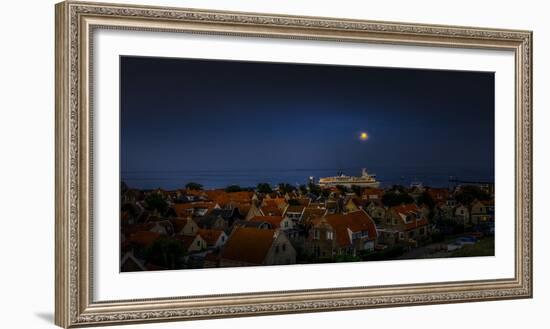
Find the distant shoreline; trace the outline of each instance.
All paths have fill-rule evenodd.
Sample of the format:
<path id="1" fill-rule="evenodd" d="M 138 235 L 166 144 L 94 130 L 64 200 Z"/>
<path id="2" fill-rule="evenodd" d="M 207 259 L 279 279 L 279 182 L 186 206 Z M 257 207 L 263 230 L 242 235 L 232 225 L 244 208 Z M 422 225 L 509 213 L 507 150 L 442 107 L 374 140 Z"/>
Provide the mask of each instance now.
<path id="1" fill-rule="evenodd" d="M 162 171 L 121 171 L 121 180 L 133 188 L 152 189 L 158 188 L 169 189 L 180 189 L 190 182 L 194 182 L 203 185 L 205 189 L 215 189 L 224 188 L 231 185 L 237 185 L 244 188 L 249 187 L 255 188 L 258 183 L 267 183 L 274 187 L 281 183 L 285 183 L 297 187 L 308 183 L 311 176 L 317 184 L 320 177 L 335 176 L 340 171 L 350 176 L 359 176 L 362 168 L 332 169 L 254 169 L 232 170 L 184 170 Z M 381 189 L 395 185 L 409 186 L 415 182 L 420 182 L 424 186 L 443 188 L 449 188 L 455 185 L 449 179 L 457 179 L 467 181 L 489 182 L 494 183 L 494 169 L 481 169 L 477 170 L 463 169 L 402 167 L 398 168 L 378 168 L 373 166 L 368 172 L 373 174 L 377 174 L 376 178 L 380 183 Z"/>

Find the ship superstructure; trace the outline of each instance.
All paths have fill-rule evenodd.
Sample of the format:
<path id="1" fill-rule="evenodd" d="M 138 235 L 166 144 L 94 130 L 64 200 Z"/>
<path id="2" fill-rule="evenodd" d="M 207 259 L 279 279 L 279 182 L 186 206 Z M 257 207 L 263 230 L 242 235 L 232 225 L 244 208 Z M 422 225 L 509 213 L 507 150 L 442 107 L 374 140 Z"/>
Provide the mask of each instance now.
<path id="1" fill-rule="evenodd" d="M 363 168 L 362 171 L 362 175 L 358 177 L 352 176 L 348 176 L 342 173 L 337 176 L 327 177 L 320 178 L 319 185 L 325 187 L 337 186 L 339 185 L 349 187 L 354 186 L 352 185 L 363 187 L 379 187 L 380 183 L 376 179 L 376 175 L 370 174 Z"/>

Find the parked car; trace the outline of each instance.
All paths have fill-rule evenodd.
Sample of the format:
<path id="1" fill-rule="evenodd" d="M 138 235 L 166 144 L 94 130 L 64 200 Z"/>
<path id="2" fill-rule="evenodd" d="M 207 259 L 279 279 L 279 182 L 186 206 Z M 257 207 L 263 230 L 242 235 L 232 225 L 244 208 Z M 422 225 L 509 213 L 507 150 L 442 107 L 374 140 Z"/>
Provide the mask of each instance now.
<path id="1" fill-rule="evenodd" d="M 454 242 L 447 245 L 447 251 L 449 252 L 457 250 L 463 247 L 463 244 L 457 243 L 458 242 Z"/>
<path id="2" fill-rule="evenodd" d="M 465 236 L 463 237 L 457 238 L 454 243 L 455 243 L 463 245 L 469 245 L 477 243 L 477 239 L 474 237 L 469 236 Z"/>

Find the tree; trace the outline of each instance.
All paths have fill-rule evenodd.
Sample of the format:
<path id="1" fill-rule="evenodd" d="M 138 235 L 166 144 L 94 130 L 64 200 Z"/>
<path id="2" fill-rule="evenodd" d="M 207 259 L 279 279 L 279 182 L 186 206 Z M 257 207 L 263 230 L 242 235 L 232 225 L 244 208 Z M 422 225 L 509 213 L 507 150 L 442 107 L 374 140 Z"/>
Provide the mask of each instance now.
<path id="1" fill-rule="evenodd" d="M 357 196 L 361 196 L 362 188 L 360 186 L 356 185 L 352 185 L 351 188 L 351 189 Z"/>
<path id="2" fill-rule="evenodd" d="M 308 191 L 306 185 L 303 184 L 299 186 L 299 191 L 300 189 L 301 194 L 307 194 Z"/>
<path id="3" fill-rule="evenodd" d="M 321 194 L 322 190 L 319 185 L 317 185 L 312 182 L 311 181 L 308 185 L 309 192 L 317 196 L 320 196 Z"/>
<path id="4" fill-rule="evenodd" d="M 146 204 L 148 209 L 150 210 L 154 210 L 158 211 L 159 214 L 164 214 L 168 209 L 168 202 L 167 202 L 162 194 L 153 192 L 148 195 L 145 199 Z"/>
<path id="5" fill-rule="evenodd" d="M 349 190 L 346 186 L 342 185 L 336 185 L 336 188 L 343 194 L 348 193 L 349 191 Z"/>
<path id="6" fill-rule="evenodd" d="M 430 209 L 433 209 L 435 205 L 435 203 L 431 196 L 428 192 L 424 191 L 419 197 L 417 201 L 418 205 L 422 205 L 423 204 L 427 205 Z"/>
<path id="7" fill-rule="evenodd" d="M 203 185 L 194 182 L 190 182 L 185 185 L 186 189 L 193 190 L 201 190 L 203 189 Z"/>
<path id="8" fill-rule="evenodd" d="M 482 190 L 476 185 L 462 185 L 460 189 L 455 196 L 456 200 L 461 204 L 468 205 L 476 199 L 481 201 L 482 200 L 490 200 L 490 195 L 486 192 Z"/>
<path id="9" fill-rule="evenodd" d="M 230 185 L 225 188 L 225 192 L 239 192 L 244 190 L 238 185 Z"/>
<path id="10" fill-rule="evenodd" d="M 281 183 L 278 185 L 279 191 L 283 194 L 290 193 L 296 189 L 295 187 L 287 183 Z"/>
<path id="11" fill-rule="evenodd" d="M 149 263 L 170 269 L 176 269 L 180 267 L 180 260 L 186 253 L 180 241 L 172 238 L 158 238 L 146 251 L 146 258 Z"/>
<path id="12" fill-rule="evenodd" d="M 270 185 L 271 184 L 265 183 L 259 183 L 257 186 L 257 191 L 260 193 L 264 193 L 264 194 L 268 193 L 272 193 L 273 191 Z"/>
<path id="13" fill-rule="evenodd" d="M 289 199 L 288 202 L 289 205 L 292 206 L 299 206 L 301 205 L 299 201 L 295 199 Z"/>
<path id="14" fill-rule="evenodd" d="M 138 211 L 136 208 L 135 204 L 127 203 L 121 205 L 121 211 L 124 211 L 128 213 L 131 218 L 136 218 L 138 215 Z"/>
<path id="15" fill-rule="evenodd" d="M 390 207 L 395 206 L 402 204 L 408 204 L 414 202 L 414 199 L 408 194 L 404 192 L 400 192 L 388 191 L 382 197 L 382 203 L 386 206 Z"/>
<path id="16" fill-rule="evenodd" d="M 393 185 L 391 189 L 391 191 L 396 191 L 400 193 L 405 193 L 406 191 L 405 187 L 401 185 Z"/>

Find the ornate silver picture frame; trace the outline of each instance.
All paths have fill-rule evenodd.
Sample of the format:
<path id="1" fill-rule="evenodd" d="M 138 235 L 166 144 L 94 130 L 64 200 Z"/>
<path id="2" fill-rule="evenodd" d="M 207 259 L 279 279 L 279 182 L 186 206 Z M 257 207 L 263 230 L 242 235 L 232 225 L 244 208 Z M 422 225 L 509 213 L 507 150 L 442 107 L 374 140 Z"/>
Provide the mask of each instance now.
<path id="1" fill-rule="evenodd" d="M 56 5 L 56 136 L 56 216 L 55 239 L 56 248 L 55 323 L 62 327 L 67 327 L 200 319 L 356 309 L 525 298 L 531 298 L 533 289 L 532 265 L 532 32 L 512 30 L 307 17 L 140 6 L 65 1 Z M 93 134 L 94 128 L 93 105 L 93 34 L 100 29 L 117 30 L 204 34 L 242 37 L 327 41 L 335 44 L 344 42 L 406 46 L 424 46 L 461 49 L 507 50 L 513 52 L 515 60 L 515 132 L 515 179 L 514 242 L 514 277 L 463 281 L 400 284 L 243 293 L 99 301 L 94 298 L 93 248 L 94 206 L 93 193 L 94 169 Z"/>

